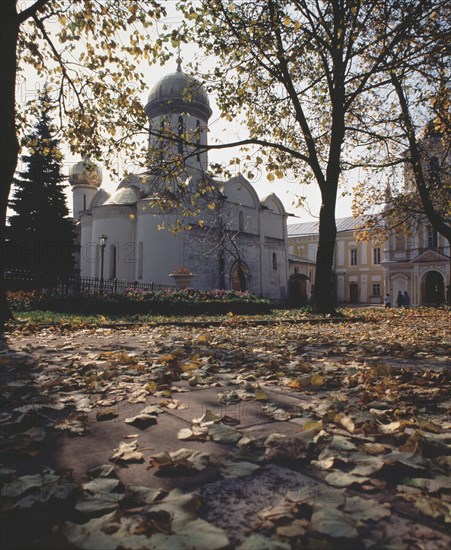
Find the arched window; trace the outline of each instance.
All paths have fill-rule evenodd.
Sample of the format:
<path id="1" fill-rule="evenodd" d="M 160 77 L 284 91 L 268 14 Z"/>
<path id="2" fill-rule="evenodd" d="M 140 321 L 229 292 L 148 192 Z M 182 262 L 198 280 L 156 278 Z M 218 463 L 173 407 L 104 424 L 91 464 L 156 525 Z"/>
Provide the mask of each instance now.
<path id="1" fill-rule="evenodd" d="M 138 246 L 138 269 L 137 278 L 142 280 L 143 276 L 143 244 L 141 241 Z"/>
<path id="2" fill-rule="evenodd" d="M 158 150 L 152 151 L 151 149 L 151 153 L 154 157 L 157 162 L 164 159 L 164 153 L 165 147 L 164 136 L 166 132 L 166 123 L 164 119 L 160 120 L 158 131 L 157 129 L 156 148 Z"/>
<path id="3" fill-rule="evenodd" d="M 434 156 L 430 158 L 429 165 L 429 169 L 430 177 L 435 186 L 441 187 L 440 162 L 438 156 Z"/>
<path id="4" fill-rule="evenodd" d="M 274 252 L 272 256 L 272 260 L 273 270 L 277 270 L 277 254 Z"/>
<path id="5" fill-rule="evenodd" d="M 201 120 L 197 119 L 196 124 L 196 134 L 195 132 L 197 150 L 196 155 L 196 159 L 199 163 L 200 161 L 200 146 L 201 130 L 200 121 Z"/>
<path id="6" fill-rule="evenodd" d="M 116 271 L 117 261 L 117 249 L 116 245 L 112 245 L 110 248 L 110 279 L 115 279 L 117 275 Z"/>
<path id="7" fill-rule="evenodd" d="M 178 136 L 180 140 L 178 143 L 178 152 L 179 154 L 183 154 L 183 140 L 182 142 L 184 131 L 184 123 L 183 116 L 179 114 L 178 121 Z"/>
<path id="8" fill-rule="evenodd" d="M 438 232 L 435 230 L 430 226 L 428 228 L 428 248 L 436 248 L 438 245 Z"/>
<path id="9" fill-rule="evenodd" d="M 242 232 L 244 231 L 244 215 L 242 211 L 240 211 L 239 214 L 239 231 Z"/>

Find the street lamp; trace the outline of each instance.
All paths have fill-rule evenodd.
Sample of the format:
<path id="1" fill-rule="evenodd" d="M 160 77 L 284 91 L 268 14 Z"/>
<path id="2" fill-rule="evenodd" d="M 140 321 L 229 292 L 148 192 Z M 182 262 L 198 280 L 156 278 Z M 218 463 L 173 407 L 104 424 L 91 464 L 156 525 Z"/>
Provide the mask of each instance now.
<path id="1" fill-rule="evenodd" d="M 101 291 L 103 291 L 103 285 L 104 265 L 104 253 L 107 239 L 107 235 L 100 235 L 99 237 L 99 241 L 101 256 L 100 274 L 101 284 Z"/>

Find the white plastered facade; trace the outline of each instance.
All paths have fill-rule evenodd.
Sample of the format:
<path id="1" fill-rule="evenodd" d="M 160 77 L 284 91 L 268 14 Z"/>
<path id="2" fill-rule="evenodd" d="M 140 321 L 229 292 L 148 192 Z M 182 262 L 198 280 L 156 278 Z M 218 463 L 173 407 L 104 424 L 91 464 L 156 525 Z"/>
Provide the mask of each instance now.
<path id="1" fill-rule="evenodd" d="M 200 154 L 190 156 L 180 177 L 183 185 L 195 187 L 201 179 L 207 179 L 211 186 L 210 203 L 216 207 L 197 214 L 192 221 L 206 220 L 204 227 L 192 222 L 192 230 L 172 231 L 178 221 L 183 220 L 183 213 L 178 208 L 162 209 L 157 190 L 167 189 L 167 182 L 162 181 L 150 170 L 143 174 L 128 177 L 119 183 L 116 192 L 111 195 L 99 187 L 98 180 L 88 189 L 89 203 L 82 207 L 80 192 L 84 171 L 82 162 L 78 168 L 77 185 L 73 185 L 74 211 L 80 222 L 80 275 L 100 278 L 101 272 L 100 236 L 106 236 L 106 242 L 103 253 L 103 278 L 173 286 L 173 280 L 168 276 L 181 266 L 189 268 L 195 275 L 191 286 L 199 289 L 236 288 L 236 272 L 238 262 L 244 269 L 246 291 L 275 300 L 284 300 L 287 296 L 288 265 L 286 213 L 282 203 L 274 193 L 260 200 L 250 182 L 240 175 L 223 182 L 206 175 L 207 153 L 204 149 Z M 195 80 L 178 70 L 157 83 L 151 92 L 145 109 L 150 121 L 149 143 L 155 147 L 154 128 L 161 128 L 163 115 L 165 128 L 171 125 L 175 136 L 182 122 L 184 131 L 194 131 L 201 146 L 206 145 L 208 119 L 211 114 L 207 94 Z M 198 86 L 188 100 L 184 96 L 183 86 Z M 173 152 L 174 144 L 162 150 Z"/>

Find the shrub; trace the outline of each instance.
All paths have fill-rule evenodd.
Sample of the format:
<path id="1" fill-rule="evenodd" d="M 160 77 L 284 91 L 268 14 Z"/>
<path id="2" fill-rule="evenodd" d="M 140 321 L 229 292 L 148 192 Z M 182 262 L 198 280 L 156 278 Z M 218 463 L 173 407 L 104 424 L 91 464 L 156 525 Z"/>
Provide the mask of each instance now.
<path id="1" fill-rule="evenodd" d="M 246 292 L 240 292 L 229 290 L 223 290 L 201 291 L 193 289 L 180 289 L 172 288 L 156 291 L 148 291 L 131 288 L 120 294 L 109 294 L 90 296 L 82 293 L 64 296 L 57 295 L 54 291 L 8 292 L 8 298 L 11 308 L 16 311 L 47 310 L 62 312 L 116 314 L 132 314 L 147 313 L 192 315 L 205 313 L 210 314 L 224 314 L 230 312 L 238 314 L 269 313 L 270 309 L 269 301 Z"/>

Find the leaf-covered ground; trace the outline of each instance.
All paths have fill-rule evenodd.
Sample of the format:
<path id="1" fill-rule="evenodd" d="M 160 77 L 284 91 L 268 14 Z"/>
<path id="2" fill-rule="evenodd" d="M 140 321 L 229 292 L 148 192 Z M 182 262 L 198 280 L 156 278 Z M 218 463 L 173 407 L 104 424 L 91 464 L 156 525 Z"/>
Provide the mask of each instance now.
<path id="1" fill-rule="evenodd" d="M 0 352 L 2 391 L 2 450 L 0 471 L 2 483 L 2 548 L 175 548 L 237 548 L 257 550 L 265 548 L 450 548 L 451 500 L 449 469 L 451 463 L 449 342 L 450 311 L 414 308 L 395 310 L 358 310 L 337 321 L 293 322 L 294 318 L 262 319 L 262 324 L 232 316 L 217 326 L 143 326 L 110 328 L 65 324 L 43 328 L 31 323 L 16 324 L 8 335 L 8 348 Z"/>

